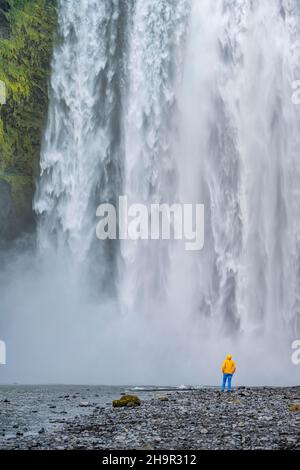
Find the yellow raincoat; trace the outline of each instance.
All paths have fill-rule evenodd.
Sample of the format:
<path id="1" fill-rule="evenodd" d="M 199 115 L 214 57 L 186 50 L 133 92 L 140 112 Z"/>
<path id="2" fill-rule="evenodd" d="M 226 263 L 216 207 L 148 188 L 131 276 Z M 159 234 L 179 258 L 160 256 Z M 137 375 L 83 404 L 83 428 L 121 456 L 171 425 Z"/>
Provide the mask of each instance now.
<path id="1" fill-rule="evenodd" d="M 236 365 L 234 361 L 232 360 L 232 356 L 229 354 L 226 359 L 223 363 L 222 368 L 222 372 L 225 374 L 234 374 L 236 370 Z"/>

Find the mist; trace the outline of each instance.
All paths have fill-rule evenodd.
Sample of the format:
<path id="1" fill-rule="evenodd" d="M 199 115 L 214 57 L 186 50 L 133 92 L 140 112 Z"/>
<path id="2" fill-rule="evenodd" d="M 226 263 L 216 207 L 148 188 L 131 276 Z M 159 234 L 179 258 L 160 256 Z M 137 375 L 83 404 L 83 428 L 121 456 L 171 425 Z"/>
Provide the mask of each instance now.
<path id="1" fill-rule="evenodd" d="M 17 248 L 9 253 L 10 261 L 1 272 L 1 316 L 0 331 L 7 348 L 7 364 L 1 367 L 0 383 L 36 384 L 160 385 L 218 385 L 220 377 L 220 367 L 225 356 L 230 352 L 237 362 L 237 384 L 254 385 L 292 385 L 298 383 L 297 367 L 291 364 L 292 349 L 289 340 L 279 332 L 268 338 L 261 334 L 246 335 L 241 333 L 232 336 L 214 335 L 198 315 L 186 316 L 184 311 L 174 305 L 153 304 L 145 317 L 138 312 L 134 315 L 126 315 L 121 312 L 116 299 L 104 295 L 102 300 L 91 298 L 89 287 L 82 281 L 74 278 L 74 271 L 67 269 L 63 259 L 53 259 L 43 262 L 33 246 L 24 251 L 23 245 L 21 254 Z"/>
<path id="2" fill-rule="evenodd" d="M 300 368 L 292 364 L 292 344 L 300 335 L 299 307 L 300 289 L 299 159 L 300 127 L 299 109 L 292 100 L 295 80 L 299 79 L 298 57 L 300 13 L 298 1 L 198 0 L 117 2 L 92 0 L 79 0 L 80 6 L 61 0 L 58 9 L 58 42 L 53 53 L 48 116 L 40 158 L 40 171 L 33 203 L 38 228 L 31 237 L 2 252 L 0 337 L 7 345 L 7 365 L 0 368 L 0 383 L 42 383 L 162 385 L 218 385 L 222 361 L 229 352 L 237 363 L 236 383 L 247 385 L 299 385 Z M 100 203 L 115 204 L 119 196 L 127 196 L 129 204 L 204 204 L 204 250 L 188 253 L 180 242 L 169 240 L 150 241 L 114 240 L 99 241 L 96 237 L 96 209 Z"/>

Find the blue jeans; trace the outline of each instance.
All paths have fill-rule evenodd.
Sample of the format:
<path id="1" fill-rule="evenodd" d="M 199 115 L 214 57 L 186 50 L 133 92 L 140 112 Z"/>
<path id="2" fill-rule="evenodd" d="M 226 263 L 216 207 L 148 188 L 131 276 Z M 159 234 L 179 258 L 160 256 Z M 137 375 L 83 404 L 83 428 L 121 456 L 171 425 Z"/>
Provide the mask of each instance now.
<path id="1" fill-rule="evenodd" d="M 226 385 L 227 379 L 228 381 L 228 391 L 231 391 L 231 383 L 233 375 L 234 374 L 225 374 L 224 372 L 223 377 L 222 391 L 225 391 Z"/>

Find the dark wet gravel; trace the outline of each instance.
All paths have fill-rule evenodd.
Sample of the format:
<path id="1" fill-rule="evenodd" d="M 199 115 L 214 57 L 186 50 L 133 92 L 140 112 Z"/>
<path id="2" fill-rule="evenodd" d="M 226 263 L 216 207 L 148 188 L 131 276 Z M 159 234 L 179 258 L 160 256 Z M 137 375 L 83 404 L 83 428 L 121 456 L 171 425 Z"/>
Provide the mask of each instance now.
<path id="1" fill-rule="evenodd" d="M 25 416 L 21 426 L 20 420 L 15 419 L 17 428 L 3 431 L 0 446 L 3 449 L 168 449 L 283 449 L 300 450 L 300 413 L 290 412 L 288 405 L 294 403 L 300 403 L 300 387 L 284 388 L 242 388 L 223 394 L 215 389 L 204 389 L 189 391 L 176 391 L 164 393 L 169 401 L 160 401 L 157 393 L 142 394 L 142 406 L 136 407 L 113 409 L 108 398 L 118 398 L 117 390 L 111 390 L 105 397 L 97 395 L 95 388 L 74 392 L 73 396 L 56 396 L 55 401 L 47 400 L 46 414 L 53 414 L 53 426 L 49 421 L 47 426 L 26 433 L 26 415 L 23 411 L 26 404 L 26 396 L 23 403 L 9 401 L 9 392 L 7 398 L 3 398 L 3 389 L 2 394 L 0 419 L 6 406 L 11 408 L 12 415 Z M 34 406 L 29 413 L 34 412 Z M 0 420 L 0 435 L 2 425 Z M 41 404 L 45 403 L 42 397 Z"/>

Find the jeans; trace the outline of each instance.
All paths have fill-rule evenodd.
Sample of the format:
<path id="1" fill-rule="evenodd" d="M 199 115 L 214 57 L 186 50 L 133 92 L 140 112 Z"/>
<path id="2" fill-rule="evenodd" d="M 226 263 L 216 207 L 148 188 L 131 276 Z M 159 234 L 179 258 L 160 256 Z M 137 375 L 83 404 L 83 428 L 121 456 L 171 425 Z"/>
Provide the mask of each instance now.
<path id="1" fill-rule="evenodd" d="M 226 385 L 227 379 L 228 381 L 228 391 L 231 391 L 231 383 L 233 375 L 234 374 L 225 374 L 224 372 L 223 377 L 222 391 L 225 391 Z"/>

